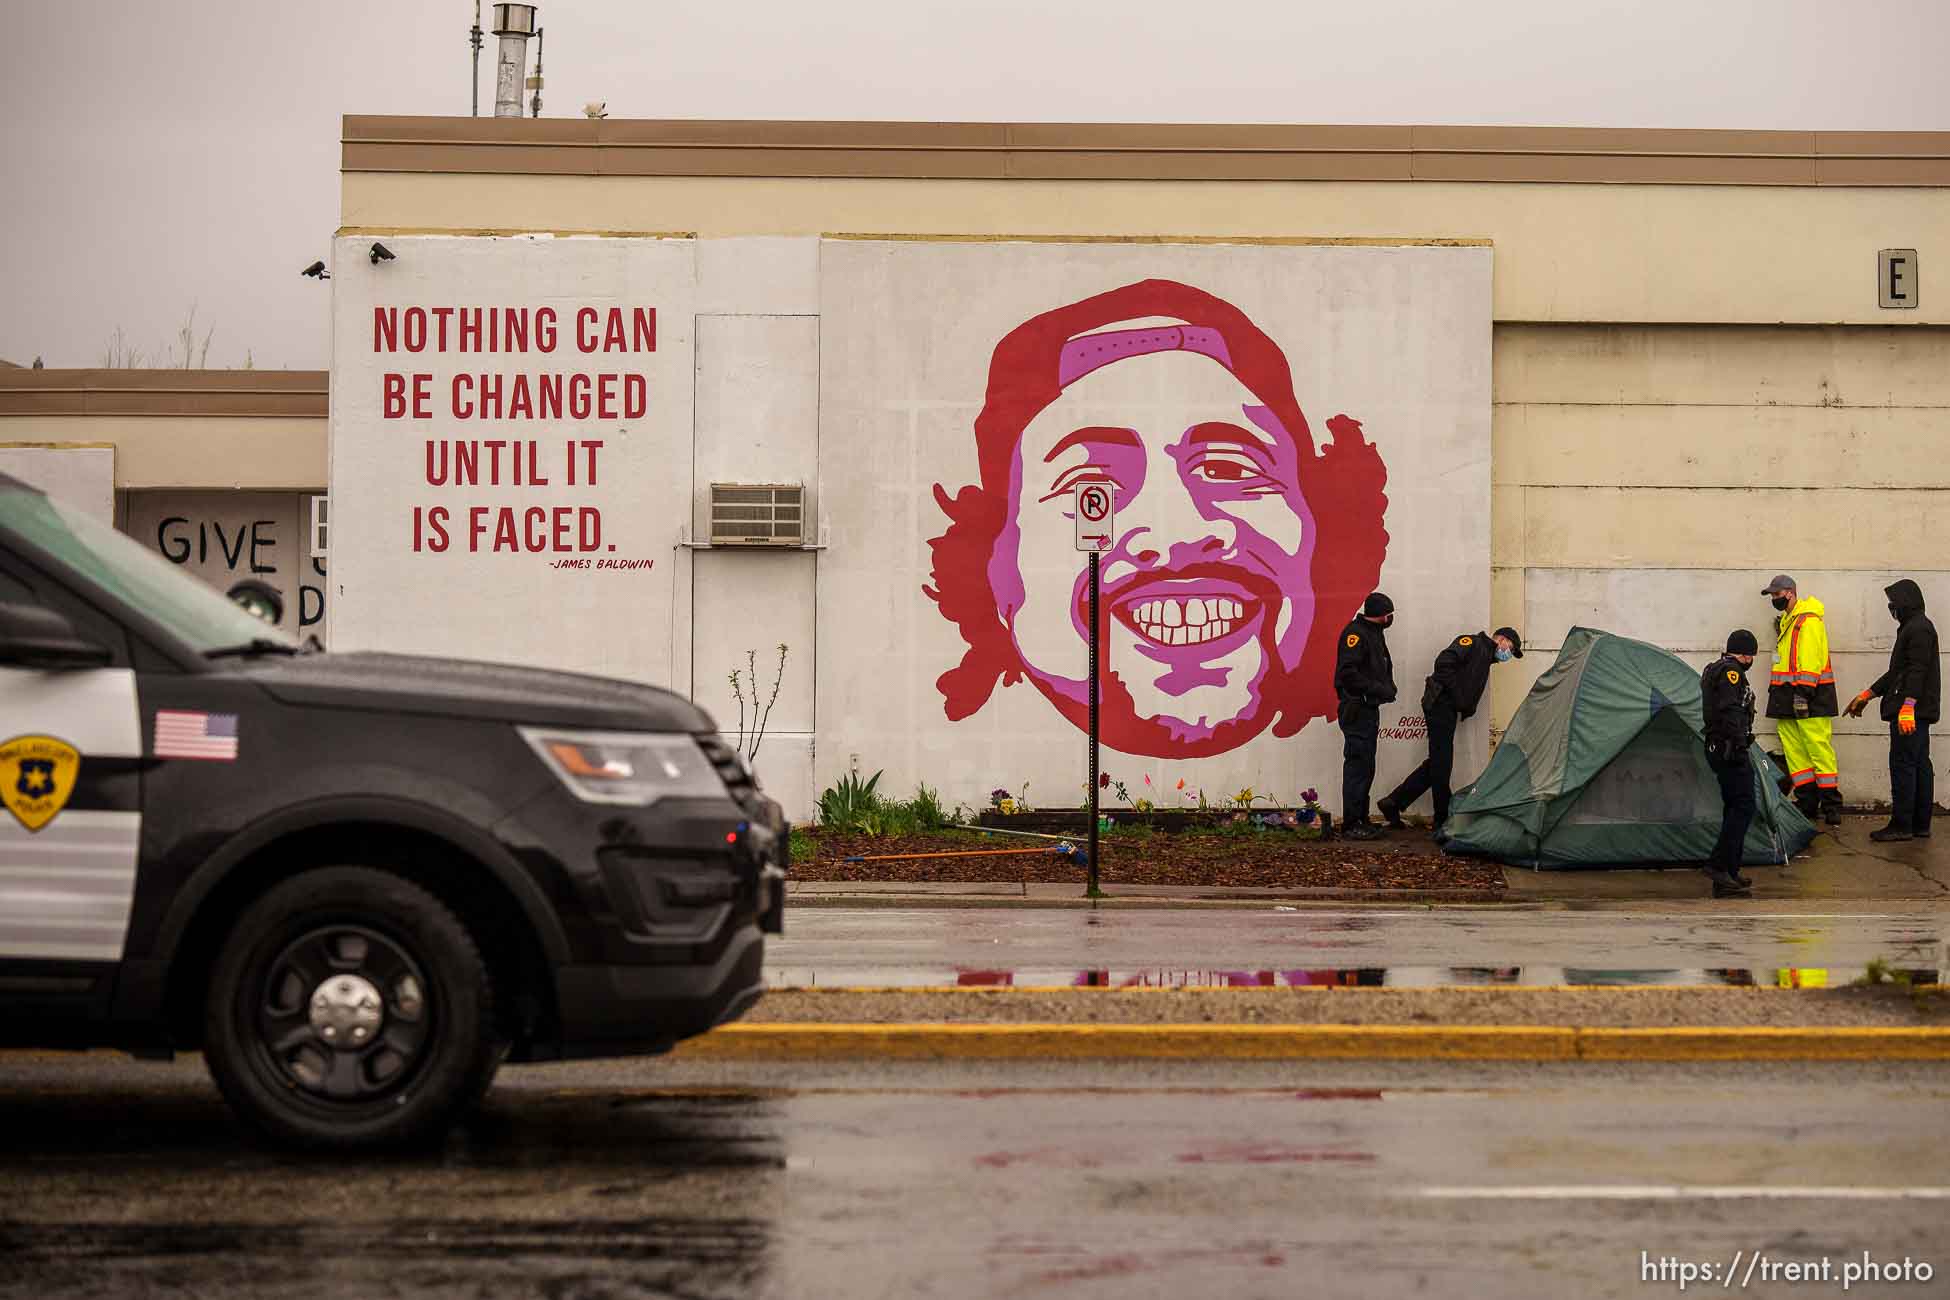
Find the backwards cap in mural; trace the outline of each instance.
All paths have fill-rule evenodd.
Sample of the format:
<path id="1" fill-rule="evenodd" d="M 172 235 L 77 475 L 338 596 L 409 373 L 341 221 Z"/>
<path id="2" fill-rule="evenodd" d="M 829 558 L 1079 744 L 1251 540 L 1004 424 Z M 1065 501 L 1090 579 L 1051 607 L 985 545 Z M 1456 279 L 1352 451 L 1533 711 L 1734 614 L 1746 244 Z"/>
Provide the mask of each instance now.
<path id="1" fill-rule="evenodd" d="M 1295 393 L 1287 358 L 1276 343 L 1233 305 L 1189 284 L 1153 279 L 1127 285 L 1038 315 L 1009 332 L 993 349 L 985 404 L 974 425 L 980 481 L 953 494 L 934 488 L 950 527 L 932 541 L 932 583 L 924 590 L 959 631 L 967 651 L 938 681 L 948 719 L 959 721 L 981 710 L 998 686 L 1028 680 L 1077 728 L 1086 726 L 1087 572 L 1080 561 L 1053 581 L 1041 538 L 1067 529 L 1067 490 L 1080 480 L 1115 484 L 1119 537 L 1103 559 L 1105 679 L 1101 731 L 1106 744 L 1124 753 L 1192 759 L 1227 752 L 1267 730 L 1284 737 L 1336 712 L 1332 676 L 1336 632 L 1378 581 L 1387 546 L 1384 462 L 1355 419 L 1340 414 L 1326 421 L 1330 442 L 1317 448 Z"/>
<path id="2" fill-rule="evenodd" d="M 1716 779 L 1705 761 L 1699 672 L 1660 647 L 1587 628 L 1573 628 L 1553 664 L 1525 698 L 1480 778 L 1456 795 L 1444 830 L 1444 849 L 1536 868 L 1704 862 L 1718 838 L 1722 807 Z M 1751 750 L 1758 809 L 1743 848 L 1746 865 L 1779 864 L 1809 843 L 1815 829 L 1779 791 L 1774 770 L 1757 744 Z"/>

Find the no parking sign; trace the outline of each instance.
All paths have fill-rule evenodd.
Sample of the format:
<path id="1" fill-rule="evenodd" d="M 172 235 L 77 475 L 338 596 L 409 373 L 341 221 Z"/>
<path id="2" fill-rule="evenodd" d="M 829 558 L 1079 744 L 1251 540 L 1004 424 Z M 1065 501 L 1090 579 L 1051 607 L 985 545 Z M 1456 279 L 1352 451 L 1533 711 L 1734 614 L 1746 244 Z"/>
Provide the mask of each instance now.
<path id="1" fill-rule="evenodd" d="M 1080 483 L 1074 488 L 1073 507 L 1077 551 L 1100 552 L 1109 550 L 1114 536 L 1114 502 L 1112 485 L 1100 483 Z"/>

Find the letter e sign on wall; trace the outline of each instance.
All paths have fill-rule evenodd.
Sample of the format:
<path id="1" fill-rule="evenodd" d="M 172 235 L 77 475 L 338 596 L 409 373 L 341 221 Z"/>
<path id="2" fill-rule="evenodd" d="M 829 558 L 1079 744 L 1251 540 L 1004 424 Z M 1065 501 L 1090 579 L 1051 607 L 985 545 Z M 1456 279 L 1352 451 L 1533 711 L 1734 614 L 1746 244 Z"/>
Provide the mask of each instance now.
<path id="1" fill-rule="evenodd" d="M 1106 483 L 1079 483 L 1074 488 L 1073 512 L 1075 524 L 1075 547 L 1078 552 L 1105 552 L 1111 549 L 1114 537 L 1114 486 Z"/>
<path id="2" fill-rule="evenodd" d="M 1879 304 L 1881 308 L 1916 308 L 1919 304 L 1919 269 L 1916 249 L 1885 249 L 1878 252 L 1878 270 Z"/>

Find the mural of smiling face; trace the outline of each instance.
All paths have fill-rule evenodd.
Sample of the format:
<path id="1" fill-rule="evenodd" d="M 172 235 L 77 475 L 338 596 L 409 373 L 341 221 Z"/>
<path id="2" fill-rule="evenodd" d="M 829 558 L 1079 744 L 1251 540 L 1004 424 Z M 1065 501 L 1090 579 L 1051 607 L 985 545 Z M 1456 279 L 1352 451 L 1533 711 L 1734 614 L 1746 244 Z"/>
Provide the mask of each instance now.
<path id="1" fill-rule="evenodd" d="M 986 399 L 974 428 L 980 481 L 953 494 L 937 483 L 933 494 L 950 527 L 932 540 L 932 583 L 922 590 L 959 631 L 967 653 L 936 681 L 951 722 L 974 715 L 1000 686 L 1029 680 L 1071 725 L 1087 726 L 1087 565 L 1074 548 L 1070 489 L 1090 479 L 1115 485 L 1116 545 L 1103 558 L 1102 650 L 1109 656 L 1099 715 L 1105 744 L 1127 754 L 1180 758 L 1221 755 L 1267 730 L 1284 737 L 1335 711 L 1332 677 L 1337 628 L 1377 581 L 1387 549 L 1385 467 L 1357 421 L 1341 414 L 1326 420 L 1329 441 L 1317 446 L 1293 391 L 1288 361 L 1278 345 L 1232 304 L 1183 282 L 1146 279 L 1045 312 L 1010 331 L 993 350 Z"/>
<path id="2" fill-rule="evenodd" d="M 1009 511 L 1015 527 L 1001 535 L 991 562 L 991 588 L 1022 596 L 999 604 L 1029 678 L 1059 706 L 1086 701 L 1087 565 L 1065 586 L 1012 583 L 1024 556 L 1072 555 L 1071 489 L 1080 481 L 1107 481 L 1115 486 L 1117 536 L 1100 570 L 1109 662 L 1128 692 L 1130 716 L 1116 720 L 1127 738 L 1141 736 L 1144 752 L 1173 752 L 1210 741 L 1223 725 L 1256 731 L 1269 720 L 1262 691 L 1270 675 L 1296 670 L 1315 605 L 1309 578 L 1315 529 L 1298 485 L 1295 440 L 1269 408 L 1215 358 L 1189 350 L 1134 351 L 1167 329 L 1138 327 L 1077 339 L 1122 342 L 1130 353 L 1079 376 L 1023 430 Z"/>

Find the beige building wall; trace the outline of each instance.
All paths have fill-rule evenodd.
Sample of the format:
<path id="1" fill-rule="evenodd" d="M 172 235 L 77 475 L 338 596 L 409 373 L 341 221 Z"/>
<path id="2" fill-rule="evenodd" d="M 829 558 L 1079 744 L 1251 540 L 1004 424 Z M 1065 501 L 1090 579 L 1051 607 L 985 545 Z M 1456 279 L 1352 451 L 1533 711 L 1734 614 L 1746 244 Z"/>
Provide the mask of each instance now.
<path id="1" fill-rule="evenodd" d="M 1950 267 L 1950 190 L 1575 184 L 881 179 L 746 177 L 611 177 L 347 172 L 342 187 L 342 233 L 553 231 L 601 232 L 680 231 L 708 237 L 842 233 L 1147 238 L 1488 239 L 1497 247 L 1493 312 L 1497 321 L 1887 324 L 1891 313 L 1877 307 L 1877 250 L 1896 246 L 1919 249 L 1926 279 L 1918 308 L 1901 313 L 1913 323 L 1950 323 L 1950 290 L 1932 290 L 1931 267 Z"/>
<path id="2" fill-rule="evenodd" d="M 321 418 L 255 417 L 217 420 L 202 417 L 0 416 L 0 443 L 34 441 L 105 444 L 114 447 L 116 489 L 173 488 L 320 489 L 326 481 L 326 421 Z"/>
<path id="3" fill-rule="evenodd" d="M 115 489 L 188 488 L 316 491 L 326 483 L 326 374 L 321 371 L 63 370 L 8 370 L 0 373 L 0 443 L 94 444 L 113 448 Z"/>
<path id="4" fill-rule="evenodd" d="M 1950 328 L 1500 325 L 1493 338 L 1493 615 L 1516 622 L 1540 650 L 1555 651 L 1567 629 L 1580 623 L 1655 642 L 1701 665 L 1718 656 L 1728 629 L 1747 627 L 1769 646 L 1773 611 L 1758 591 L 1775 572 L 1787 572 L 1826 604 L 1839 691 L 1847 698 L 1883 672 L 1895 632 L 1881 589 L 1898 576 L 1913 576 L 1942 613 L 1950 610 L 1950 512 L 1941 505 L 1950 467 Z M 1871 716 L 1836 726 L 1845 796 L 1874 797 L 1885 788 L 1886 727 Z M 1494 726 L 1502 727 L 1551 657 L 1544 653 L 1494 675 Z"/>
<path id="5" fill-rule="evenodd" d="M 1950 281 L 1950 134 L 1581 131 L 1569 129 L 1123 126 L 839 123 L 478 123 L 436 119 L 347 118 L 342 199 L 343 232 L 691 232 L 705 237 L 860 233 L 1139 240 L 1485 240 L 1494 244 L 1491 621 L 1520 625 L 1540 653 L 1495 674 L 1491 726 L 1500 731 L 1571 626 L 1587 624 L 1654 641 L 1703 664 L 1737 625 L 1770 639 L 1772 613 L 1758 587 L 1781 570 L 1828 603 L 1838 676 L 1847 695 L 1881 672 L 1893 634 L 1880 588 L 1905 572 L 1950 609 L 1950 513 L 1935 506 L 1950 479 Z M 1883 728 L 1844 720 L 1838 729 L 1845 791 L 1871 797 L 1883 787 Z M 1922 271 L 1918 306 L 1900 311 L 1878 306 L 1877 251 L 1916 248 Z"/>

